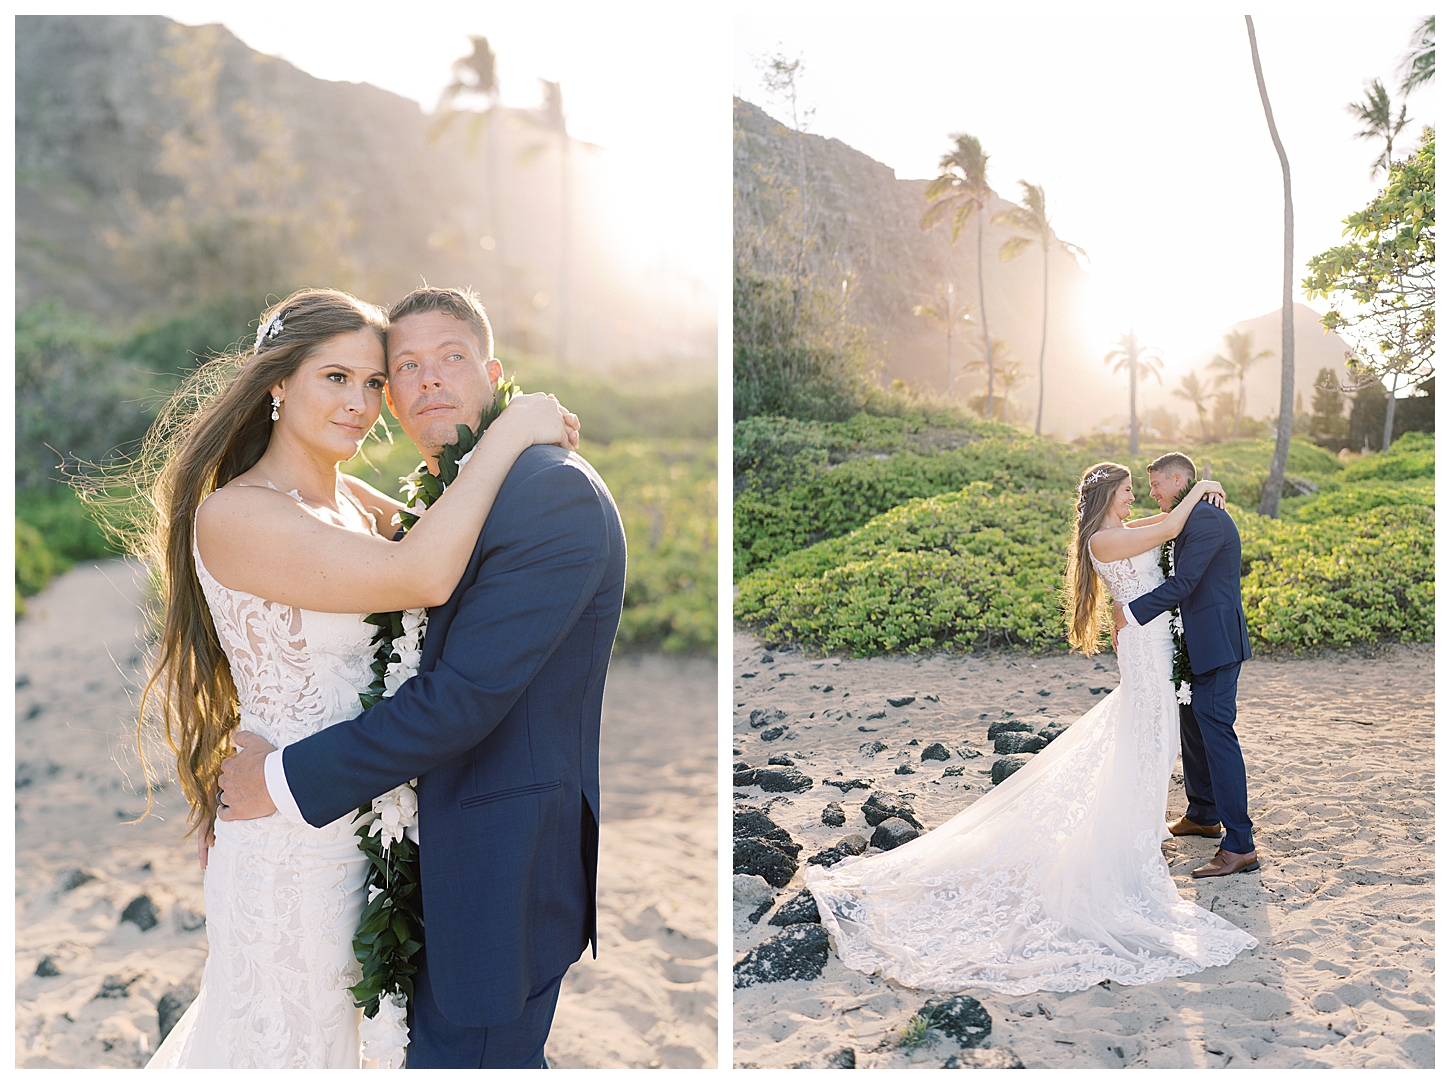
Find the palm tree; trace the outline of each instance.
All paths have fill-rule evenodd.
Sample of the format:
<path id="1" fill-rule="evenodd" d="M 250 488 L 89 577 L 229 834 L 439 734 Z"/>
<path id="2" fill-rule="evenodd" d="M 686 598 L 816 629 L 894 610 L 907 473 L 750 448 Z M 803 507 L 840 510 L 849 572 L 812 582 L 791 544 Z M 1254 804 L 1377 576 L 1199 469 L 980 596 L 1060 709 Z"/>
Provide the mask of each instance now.
<path id="1" fill-rule="evenodd" d="M 1029 237 L 1014 236 L 1004 243 L 999 252 L 999 258 L 1004 261 L 1013 259 L 1032 242 L 1041 243 L 1043 254 L 1043 306 L 1038 378 L 1039 390 L 1035 434 L 1041 437 L 1041 431 L 1045 385 L 1045 349 L 1047 334 L 1049 257 L 1054 239 L 1045 207 L 1045 196 L 1043 187 L 1019 180 L 1023 194 L 1022 203 L 994 217 L 994 223 L 1005 224 L 1028 233 Z M 1057 243 L 1071 254 L 1086 256 L 1086 252 L 1080 247 L 1058 239 Z"/>
<path id="2" fill-rule="evenodd" d="M 987 408 L 987 397 L 985 392 L 970 397 L 968 403 L 969 407 L 980 412 L 984 417 L 996 419 L 1005 422 L 1010 421 L 1011 402 L 1010 398 L 1013 388 L 1031 379 L 1023 374 L 1023 362 L 1011 356 L 1008 345 L 1002 340 L 998 339 L 993 342 L 996 377 L 1002 393 L 994 399 L 991 409 Z M 980 372 L 987 370 L 986 358 L 978 358 L 965 364 L 962 370 Z"/>
<path id="3" fill-rule="evenodd" d="M 1245 331 L 1231 331 L 1224 336 L 1228 356 L 1214 355 L 1207 368 L 1219 372 L 1214 381 L 1216 388 L 1236 382 L 1238 387 L 1235 408 L 1232 438 L 1237 439 L 1240 420 L 1246 406 L 1246 372 L 1256 361 L 1272 356 L 1273 351 L 1265 350 L 1253 353 L 1253 334 Z"/>
<path id="4" fill-rule="evenodd" d="M 1209 397 L 1209 391 L 1201 382 L 1196 371 L 1191 371 L 1180 379 L 1180 386 L 1172 390 L 1171 395 L 1189 402 L 1194 406 L 1199 418 L 1203 442 L 1209 443 L 1205 404 Z"/>
<path id="5" fill-rule="evenodd" d="M 952 363 L 952 351 L 953 331 L 958 320 L 970 321 L 968 304 L 957 309 L 954 302 L 955 286 L 951 283 L 938 286 L 936 296 L 915 306 L 912 311 L 915 316 L 925 316 L 944 328 L 946 332 L 946 394 L 949 400 L 952 395 L 953 372 Z"/>
<path id="6" fill-rule="evenodd" d="M 1284 215 L 1281 329 L 1281 374 L 1280 405 L 1275 446 L 1269 473 L 1257 511 L 1261 515 L 1276 517 L 1286 468 L 1293 425 L 1294 377 L 1293 270 L 1293 208 L 1290 171 L 1288 159 L 1274 121 L 1261 66 L 1252 16 L 1245 15 L 1256 81 L 1270 134 L 1281 166 L 1284 195 Z"/>
<path id="7" fill-rule="evenodd" d="M 1398 118 L 1394 118 L 1392 106 L 1388 93 L 1380 80 L 1376 77 L 1367 92 L 1364 102 L 1352 102 L 1347 105 L 1347 110 L 1364 128 L 1355 134 L 1355 138 L 1384 141 L 1386 147 L 1372 165 L 1370 176 L 1374 177 L 1382 166 L 1388 175 L 1392 161 L 1393 141 L 1408 123 L 1407 106 L 1402 103 Z"/>
<path id="8" fill-rule="evenodd" d="M 487 178 L 489 215 L 488 232 L 481 241 L 488 241 L 495 252 L 499 278 L 496 302 L 500 311 L 495 332 L 505 342 L 510 324 L 508 310 L 509 285 L 505 280 L 508 268 L 505 234 L 505 216 L 502 210 L 499 186 L 497 122 L 501 117 L 499 84 L 497 78 L 497 58 L 486 37 L 470 35 L 472 53 L 453 62 L 452 80 L 440 97 L 437 120 L 430 132 L 430 140 L 437 140 L 455 120 L 465 115 L 469 118 L 466 130 L 467 144 L 470 153 L 476 147 L 480 134 L 487 131 Z"/>
<path id="9" fill-rule="evenodd" d="M 951 134 L 955 146 L 940 159 L 938 176 L 926 187 L 925 198 L 931 205 L 921 219 L 921 230 L 931 229 L 950 213 L 952 226 L 950 243 L 955 244 L 969 219 L 975 214 L 977 223 L 977 274 L 979 290 L 979 304 L 988 375 L 987 393 L 988 417 L 992 412 L 994 381 L 992 349 L 986 311 L 982 251 L 983 213 L 992 193 L 987 181 L 988 157 L 983 151 L 979 140 L 966 133 Z"/>
<path id="10" fill-rule="evenodd" d="M 1400 69 L 1403 77 L 1401 93 L 1406 95 L 1421 85 L 1434 82 L 1435 48 L 1435 16 L 1426 17 L 1416 27 L 1411 38 L 1411 49 L 1401 61 Z"/>
<path id="11" fill-rule="evenodd" d="M 1138 436 L 1139 431 L 1136 396 L 1139 368 L 1162 383 L 1161 367 L 1163 363 L 1161 357 L 1138 343 L 1135 332 L 1130 330 L 1104 358 L 1104 363 L 1112 365 L 1114 373 L 1128 369 L 1130 389 L 1130 425 L 1129 454 L 1137 455 L 1139 449 Z"/>

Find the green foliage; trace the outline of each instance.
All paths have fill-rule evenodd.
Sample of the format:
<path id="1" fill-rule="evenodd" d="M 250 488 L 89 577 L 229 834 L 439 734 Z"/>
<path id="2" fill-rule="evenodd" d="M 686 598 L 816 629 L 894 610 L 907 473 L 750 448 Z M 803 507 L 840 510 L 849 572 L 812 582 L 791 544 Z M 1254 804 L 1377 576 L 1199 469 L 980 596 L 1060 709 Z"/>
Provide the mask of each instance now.
<path id="1" fill-rule="evenodd" d="M 236 344 L 249 345 L 255 334 L 258 315 L 266 305 L 262 296 L 234 295 L 187 310 L 174 311 L 163 318 L 148 320 L 136 328 L 118 347 L 118 352 L 148 373 L 158 376 L 182 376 L 208 358 L 225 353 Z"/>
<path id="2" fill-rule="evenodd" d="M 47 548 L 58 560 L 58 571 L 65 571 L 73 563 L 110 557 L 118 554 L 86 507 L 68 486 L 49 485 L 17 494 L 17 515 L 41 534 Z"/>
<path id="3" fill-rule="evenodd" d="M 767 637 L 797 643 L 822 652 L 846 651 L 853 654 L 1008 646 L 1058 647 L 1066 636 L 1058 598 L 1075 499 L 1067 494 L 1008 492 L 987 482 L 975 482 L 956 492 L 911 501 L 879 516 L 849 534 L 791 553 L 741 580 L 735 608 L 737 619 L 760 628 Z"/>
<path id="4" fill-rule="evenodd" d="M 369 859 L 367 884 L 371 898 L 359 916 L 353 944 L 354 953 L 361 966 L 361 980 L 348 990 L 369 1019 L 378 1013 L 380 998 L 399 990 L 411 1000 L 413 996 L 413 978 L 418 969 L 412 958 L 423 948 L 423 926 L 417 847 L 405 836 L 385 848 L 380 835 L 369 835 L 372 817 L 367 815 L 356 831 L 360 849 Z M 359 808 L 359 815 L 372 814 L 372 805 Z"/>
<path id="5" fill-rule="evenodd" d="M 1053 651 L 1066 647 L 1059 601 L 1074 505 L 1071 482 L 1051 484 L 1045 454 L 1038 462 L 1038 492 L 1022 491 L 1020 474 L 1008 484 L 989 477 L 952 492 L 905 501 L 846 534 L 760 560 L 739 582 L 734 614 L 764 635 L 819 651 L 861 655 L 1010 646 Z M 1243 539 L 1243 593 L 1252 642 L 1259 648 L 1297 649 L 1380 641 L 1427 641 L 1433 639 L 1433 435 L 1415 433 L 1401 438 L 1389 453 L 1366 458 L 1348 467 L 1306 441 L 1293 442 L 1290 473 L 1322 480 L 1320 496 L 1286 503 L 1285 518 L 1273 521 L 1230 504 Z M 1241 442 L 1211 447 L 1214 473 L 1231 492 L 1261 487 L 1273 442 Z M 766 524 L 771 500 L 809 488 L 799 483 L 771 494 L 748 490 L 736 499 L 769 528 L 824 521 L 845 499 L 818 491 L 816 503 L 783 511 Z M 884 460 L 854 460 L 829 472 L 832 478 L 848 465 L 878 472 L 875 492 L 925 456 L 900 452 Z M 1137 475 L 1158 450 L 1132 459 L 1138 492 L 1147 493 Z M 817 450 L 831 447 L 827 434 L 815 432 Z M 786 531 L 757 535 L 786 543 Z M 991 441 L 954 454 L 965 459 Z M 803 441 L 800 431 L 784 430 L 792 440 Z M 995 463 L 989 458 L 975 469 L 985 472 Z"/>
<path id="6" fill-rule="evenodd" d="M 39 531 L 21 520 L 16 520 L 15 569 L 17 597 L 35 595 L 47 584 L 56 571 L 54 557 L 47 547 Z"/>
<path id="7" fill-rule="evenodd" d="M 580 418 L 582 437 L 594 443 L 657 438 L 684 439 L 714 439 L 718 431 L 718 397 L 715 383 L 688 382 L 672 375 L 668 368 L 645 366 L 617 369 L 607 373 L 558 369 L 532 357 L 514 356 L 507 351 L 501 352 L 505 370 L 515 373 L 522 387 L 548 390 Z"/>

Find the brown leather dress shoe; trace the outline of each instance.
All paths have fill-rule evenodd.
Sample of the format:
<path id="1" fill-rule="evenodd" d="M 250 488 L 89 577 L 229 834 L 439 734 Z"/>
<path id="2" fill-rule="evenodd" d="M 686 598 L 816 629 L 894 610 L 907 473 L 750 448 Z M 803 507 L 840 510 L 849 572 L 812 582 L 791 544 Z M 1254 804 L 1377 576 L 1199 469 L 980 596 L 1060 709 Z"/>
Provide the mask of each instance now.
<path id="1" fill-rule="evenodd" d="M 1209 826 L 1196 824 L 1184 816 L 1167 827 L 1170 833 L 1176 836 L 1195 835 L 1211 838 L 1216 838 L 1222 835 L 1223 831 L 1220 823 Z"/>
<path id="2" fill-rule="evenodd" d="M 1208 863 L 1192 871 L 1192 876 L 1196 878 L 1226 876 L 1239 872 L 1254 871 L 1260 869 L 1255 850 L 1244 854 L 1236 854 L 1220 848 Z"/>

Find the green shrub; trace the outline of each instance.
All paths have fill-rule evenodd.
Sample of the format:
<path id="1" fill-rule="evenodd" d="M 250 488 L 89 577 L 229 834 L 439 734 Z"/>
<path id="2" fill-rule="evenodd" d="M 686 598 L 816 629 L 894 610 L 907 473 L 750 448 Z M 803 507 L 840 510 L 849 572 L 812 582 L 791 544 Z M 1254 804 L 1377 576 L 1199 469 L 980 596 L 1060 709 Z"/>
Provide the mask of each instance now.
<path id="1" fill-rule="evenodd" d="M 61 485 L 49 485 L 17 494 L 17 513 L 41 534 L 48 550 L 57 558 L 59 571 L 64 571 L 77 562 L 111 557 L 117 553 L 86 507 L 69 487 Z"/>
<path id="2" fill-rule="evenodd" d="M 29 596 L 38 593 L 49 581 L 56 572 L 56 563 L 38 530 L 21 520 L 16 520 L 16 533 L 15 567 L 17 598 L 17 612 L 21 612 L 20 596 Z"/>
<path id="3" fill-rule="evenodd" d="M 1368 455 L 1345 467 L 1340 477 L 1342 483 L 1359 482 L 1371 480 L 1390 481 L 1402 481 L 1414 479 L 1434 479 L 1434 434 L 1415 432 L 1405 434 L 1393 443 L 1388 452 Z"/>
<path id="4" fill-rule="evenodd" d="M 879 516 L 858 530 L 786 556 L 741 580 L 735 607 L 737 619 L 760 628 L 767 637 L 790 641 L 824 652 L 848 651 L 855 655 L 1015 645 L 1036 648 L 1060 645 L 1065 636 L 1059 602 L 1067 538 L 1075 505 L 1070 495 L 1006 492 L 986 482 L 974 482 L 958 492 L 917 499 Z"/>
<path id="5" fill-rule="evenodd" d="M 1418 478 L 1404 482 L 1367 481 L 1349 485 L 1298 504 L 1292 513 L 1286 512 L 1282 518 L 1289 522 L 1316 523 L 1331 519 L 1353 519 L 1377 507 L 1407 505 L 1434 508 L 1434 484 Z"/>

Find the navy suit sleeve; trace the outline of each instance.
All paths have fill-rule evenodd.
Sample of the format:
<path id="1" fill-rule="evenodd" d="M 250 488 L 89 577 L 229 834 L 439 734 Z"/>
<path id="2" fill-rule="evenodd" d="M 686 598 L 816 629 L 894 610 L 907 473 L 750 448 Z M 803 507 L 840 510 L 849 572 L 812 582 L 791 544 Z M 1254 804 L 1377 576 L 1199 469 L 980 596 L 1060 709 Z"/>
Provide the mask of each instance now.
<path id="1" fill-rule="evenodd" d="M 598 589 L 610 557 L 610 538 L 599 493 L 580 470 L 562 465 L 530 475 L 527 488 L 516 491 L 510 509 L 495 507 L 477 578 L 463 590 L 436 667 L 405 682 L 396 694 L 348 721 L 339 723 L 286 748 L 282 757 L 288 785 L 307 823 L 323 827 L 394 787 L 476 747 L 502 720 L 576 622 Z"/>
<path id="2" fill-rule="evenodd" d="M 1175 554 L 1174 574 L 1156 589 L 1135 599 L 1128 605 L 1139 624 L 1146 624 L 1154 618 L 1178 605 L 1194 591 L 1225 539 L 1222 525 L 1212 512 L 1205 514 L 1192 514 L 1179 536 Z"/>

